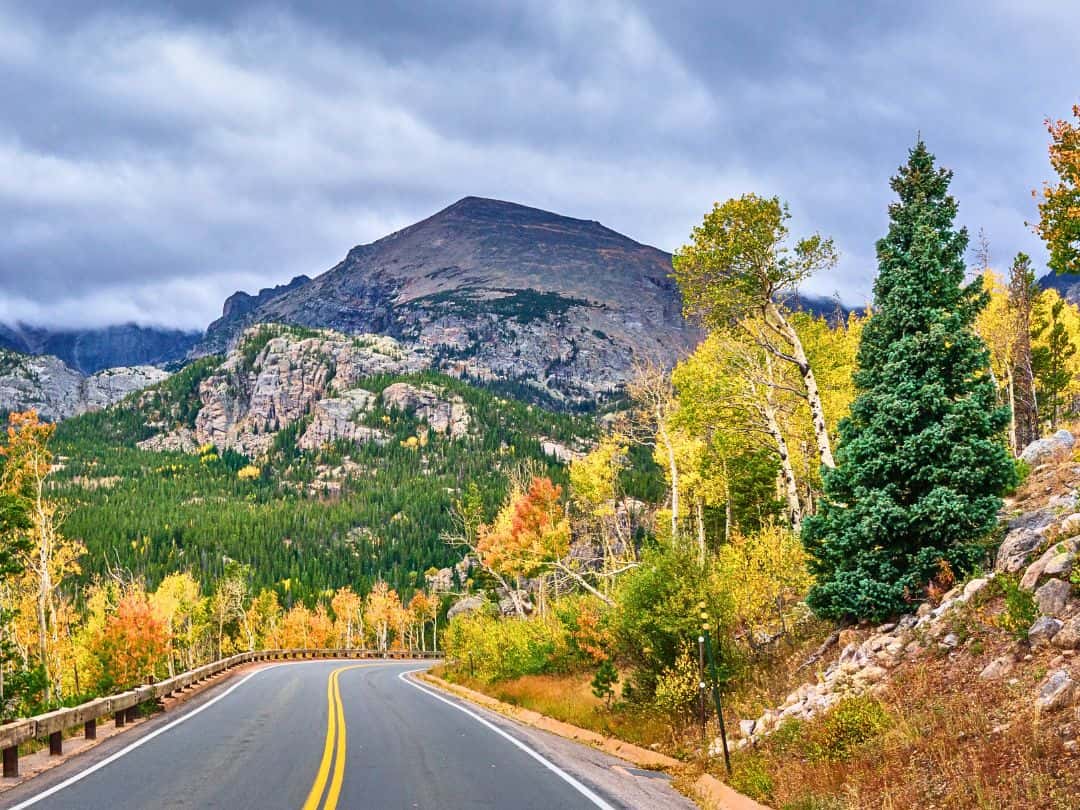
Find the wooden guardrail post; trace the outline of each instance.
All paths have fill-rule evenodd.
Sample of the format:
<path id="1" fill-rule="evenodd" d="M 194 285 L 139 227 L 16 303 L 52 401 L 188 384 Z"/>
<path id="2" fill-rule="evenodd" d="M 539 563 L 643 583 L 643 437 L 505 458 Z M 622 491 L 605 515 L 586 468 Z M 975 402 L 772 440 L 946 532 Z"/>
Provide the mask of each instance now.
<path id="1" fill-rule="evenodd" d="M 57 731 L 50 733 L 49 740 L 50 756 L 59 756 L 63 754 L 63 731 Z"/>
<path id="2" fill-rule="evenodd" d="M 90 718 L 85 721 L 84 726 L 84 738 L 88 740 L 95 740 L 97 737 L 97 722 L 96 718 Z"/>
<path id="3" fill-rule="evenodd" d="M 7 748 L 3 749 L 3 778 L 15 778 L 19 776 L 18 753 L 18 746 L 14 745 Z"/>

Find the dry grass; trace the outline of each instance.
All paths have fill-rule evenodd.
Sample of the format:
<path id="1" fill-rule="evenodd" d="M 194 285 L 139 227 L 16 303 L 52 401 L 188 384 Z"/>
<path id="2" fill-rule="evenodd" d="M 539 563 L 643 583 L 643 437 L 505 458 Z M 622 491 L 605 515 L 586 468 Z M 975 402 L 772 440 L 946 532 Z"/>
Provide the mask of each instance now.
<path id="1" fill-rule="evenodd" d="M 681 735 L 677 729 L 655 714 L 619 704 L 608 710 L 603 701 L 594 696 L 591 689 L 591 673 L 529 675 L 491 684 L 459 676 L 454 677 L 453 681 L 496 698 L 510 704 L 520 706 L 573 725 L 647 747 L 653 746 L 669 752 L 679 752 Z"/>
<path id="2" fill-rule="evenodd" d="M 1002 600 L 996 597 L 957 612 L 951 629 L 966 640 L 961 648 L 949 654 L 934 645 L 917 659 L 900 664 L 877 698 L 889 717 L 888 727 L 848 753 L 834 756 L 807 743 L 820 737 L 824 719 L 786 726 L 755 750 L 736 755 L 734 785 L 783 810 L 823 810 L 827 808 L 937 809 L 970 808 L 1045 808 L 1049 810 L 1076 810 L 1080 805 L 1080 756 L 1068 750 L 1063 741 L 1076 737 L 1080 716 L 1073 708 L 1041 716 L 1032 707 L 1040 683 L 1049 669 L 1065 667 L 1080 678 L 1079 662 L 1052 649 L 1030 651 L 995 626 Z M 1011 651 L 1021 659 L 1009 678 L 996 682 L 979 681 L 978 674 L 991 659 Z"/>

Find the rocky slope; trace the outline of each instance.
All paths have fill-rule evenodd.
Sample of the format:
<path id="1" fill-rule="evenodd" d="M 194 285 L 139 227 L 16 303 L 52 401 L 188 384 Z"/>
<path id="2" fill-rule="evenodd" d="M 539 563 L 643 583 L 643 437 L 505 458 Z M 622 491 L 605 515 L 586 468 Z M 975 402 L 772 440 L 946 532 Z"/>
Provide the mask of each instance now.
<path id="1" fill-rule="evenodd" d="M 301 450 L 316 450 L 335 441 L 387 443 L 391 437 L 378 426 L 365 423 L 378 405 L 387 410 L 412 414 L 434 432 L 456 439 L 468 436 L 472 418 L 463 400 L 433 385 L 398 382 L 390 384 L 378 396 L 358 383 L 375 375 L 407 375 L 429 367 L 429 359 L 386 336 L 348 335 L 330 330 L 314 330 L 275 325 L 257 325 L 246 330 L 228 356 L 199 382 L 193 425 L 170 427 L 171 419 L 158 414 L 159 433 L 139 443 L 143 449 L 193 451 L 207 443 L 258 459 L 266 455 L 282 430 L 303 422 L 296 443 Z"/>
<path id="2" fill-rule="evenodd" d="M 226 302 L 222 318 L 211 324 L 196 353 L 217 352 L 232 344 L 245 326 L 258 322 L 280 322 L 333 329 L 350 334 L 369 332 L 390 335 L 408 346 L 425 349 L 437 367 L 459 376 L 520 381 L 566 404 L 587 403 L 611 393 L 630 376 L 634 353 L 672 364 L 699 340 L 699 331 L 682 318 L 679 292 L 670 277 L 670 255 L 640 244 L 595 222 L 570 218 L 506 202 L 468 197 L 427 219 L 373 243 L 353 248 L 339 265 L 312 280 L 304 276 L 254 296 L 238 292 Z"/>
<path id="3" fill-rule="evenodd" d="M 916 612 L 870 630 L 850 628 L 834 634 L 812 663 L 818 667 L 818 677 L 797 687 L 780 706 L 741 722 L 739 747 L 757 744 L 789 720 L 807 721 L 822 714 L 842 699 L 865 692 L 887 695 L 889 688 L 902 688 L 905 681 L 927 658 L 946 656 L 952 663 L 952 678 L 976 677 L 966 688 L 979 689 L 979 684 L 1007 680 L 1015 703 L 1009 711 L 1019 711 L 1018 706 L 1034 706 L 1051 724 L 1059 723 L 1067 751 L 1080 752 L 1080 730 L 1062 710 L 1080 704 L 1080 591 L 1074 570 L 1080 549 L 1080 464 L 1074 460 L 1075 437 L 1065 429 L 1026 448 L 1022 457 L 1033 469 L 1030 478 L 1007 504 L 1003 521 L 1004 535 L 989 572 L 954 587 L 934 601 L 922 603 Z M 1015 638 L 998 631 L 998 627 L 1013 631 Z M 977 632 L 978 622 L 986 622 L 986 628 Z M 1020 684 L 1033 684 L 1023 691 Z"/>
<path id="4" fill-rule="evenodd" d="M 87 376 L 108 368 L 148 365 L 161 365 L 182 360 L 201 337 L 199 332 L 124 324 L 95 329 L 50 329 L 22 324 L 8 325 L 0 324 L 0 348 L 6 348 L 24 354 L 56 356 L 73 369 Z"/>
<path id="5" fill-rule="evenodd" d="M 122 399 L 129 394 L 161 381 L 170 376 L 167 372 L 152 366 L 141 366 L 112 368 L 86 376 L 66 364 L 60 359 L 51 355 L 31 356 L 0 349 L 0 411 L 36 409 L 45 420 L 56 421 L 90 411 L 98 410 Z"/>

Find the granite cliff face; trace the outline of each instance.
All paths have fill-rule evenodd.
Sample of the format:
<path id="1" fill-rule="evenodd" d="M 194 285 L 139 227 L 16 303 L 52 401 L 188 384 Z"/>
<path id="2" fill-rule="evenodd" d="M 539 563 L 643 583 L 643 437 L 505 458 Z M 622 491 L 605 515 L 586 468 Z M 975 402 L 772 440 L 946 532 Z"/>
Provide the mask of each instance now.
<path id="1" fill-rule="evenodd" d="M 245 326 L 259 322 L 278 322 L 333 329 L 349 334 L 376 333 L 393 336 L 406 347 L 421 349 L 439 369 L 458 376 L 521 382 L 566 405 L 591 402 L 615 392 L 630 376 L 635 353 L 670 365 L 690 350 L 701 337 L 697 329 L 682 318 L 680 295 L 670 276 L 670 255 L 620 235 L 596 222 L 573 219 L 511 203 L 468 197 L 427 219 L 377 241 L 352 249 L 341 263 L 313 280 L 301 275 L 288 284 L 252 295 L 237 293 L 226 302 L 222 318 L 212 324 L 194 354 L 217 353 L 234 344 Z"/>
<path id="2" fill-rule="evenodd" d="M 377 425 L 364 424 L 366 418 L 380 402 L 385 409 L 407 411 L 426 423 L 429 429 L 456 439 L 468 436 L 471 419 L 464 401 L 433 386 L 398 382 L 387 386 L 380 396 L 360 386 L 361 381 L 379 374 L 401 375 L 418 372 L 430 367 L 430 359 L 386 336 L 349 335 L 329 330 L 313 330 L 277 325 L 257 325 L 245 331 L 225 360 L 198 383 L 198 407 L 193 426 L 167 429 L 139 443 L 143 449 L 193 451 L 208 443 L 255 458 L 266 456 L 280 431 L 303 421 L 296 445 L 302 450 L 315 450 L 335 441 L 387 443 L 391 437 Z"/>
<path id="3" fill-rule="evenodd" d="M 9 411 L 35 409 L 46 420 L 56 421 L 89 411 L 101 409 L 122 399 L 129 394 L 164 380 L 170 374 L 152 366 L 121 367 L 112 368 L 87 376 L 70 367 L 54 355 L 31 356 L 0 349 L 0 411 Z"/>

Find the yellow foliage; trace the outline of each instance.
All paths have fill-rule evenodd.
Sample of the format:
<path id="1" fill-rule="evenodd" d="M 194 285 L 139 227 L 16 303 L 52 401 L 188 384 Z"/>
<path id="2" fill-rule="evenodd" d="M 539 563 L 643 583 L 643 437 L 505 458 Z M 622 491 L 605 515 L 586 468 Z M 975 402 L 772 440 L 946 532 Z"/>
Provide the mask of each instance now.
<path id="1" fill-rule="evenodd" d="M 807 569 L 804 549 L 797 536 L 787 528 L 774 523 L 769 523 L 753 534 L 733 533 L 730 542 L 720 548 L 716 559 L 715 589 L 728 591 L 732 601 L 735 619 L 751 644 L 784 631 L 796 616 L 795 612 L 813 581 Z"/>

